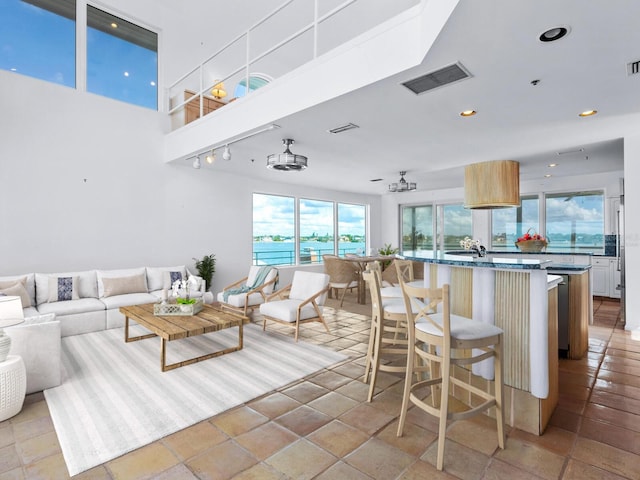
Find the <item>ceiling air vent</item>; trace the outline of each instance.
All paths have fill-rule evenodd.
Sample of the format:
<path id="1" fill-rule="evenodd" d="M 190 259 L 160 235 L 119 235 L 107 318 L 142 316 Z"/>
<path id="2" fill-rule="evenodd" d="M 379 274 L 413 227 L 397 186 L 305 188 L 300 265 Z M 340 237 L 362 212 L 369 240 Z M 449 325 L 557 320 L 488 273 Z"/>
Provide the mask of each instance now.
<path id="1" fill-rule="evenodd" d="M 359 128 L 359 126 L 352 123 L 347 123 L 349 124 L 342 125 L 338 127 L 328 130 L 329 133 L 336 134 L 344 132 L 353 129 Z"/>
<path id="2" fill-rule="evenodd" d="M 640 73 L 640 59 L 639 61 L 631 62 L 627 64 L 627 71 L 628 75 L 632 75 Z"/>
<path id="3" fill-rule="evenodd" d="M 471 74 L 458 62 L 435 71 L 402 83 L 407 88 L 417 95 L 436 88 L 471 77 Z"/>

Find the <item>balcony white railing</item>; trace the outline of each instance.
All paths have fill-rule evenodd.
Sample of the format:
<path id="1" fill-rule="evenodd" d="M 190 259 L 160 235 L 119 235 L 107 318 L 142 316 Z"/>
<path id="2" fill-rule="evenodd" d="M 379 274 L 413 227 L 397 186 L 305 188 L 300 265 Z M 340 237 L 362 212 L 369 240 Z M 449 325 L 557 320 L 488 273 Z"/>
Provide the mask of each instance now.
<path id="1" fill-rule="evenodd" d="M 377 25 L 410 6 L 417 4 L 419 0 L 390 1 L 386 0 L 346 0 L 331 8 L 326 7 L 327 1 L 288 0 L 240 34 L 170 85 L 167 96 L 169 100 L 168 111 L 172 118 L 172 126 L 174 130 L 209 113 L 312 60 Z M 213 91 L 213 87 L 223 85 L 225 92 Z"/>

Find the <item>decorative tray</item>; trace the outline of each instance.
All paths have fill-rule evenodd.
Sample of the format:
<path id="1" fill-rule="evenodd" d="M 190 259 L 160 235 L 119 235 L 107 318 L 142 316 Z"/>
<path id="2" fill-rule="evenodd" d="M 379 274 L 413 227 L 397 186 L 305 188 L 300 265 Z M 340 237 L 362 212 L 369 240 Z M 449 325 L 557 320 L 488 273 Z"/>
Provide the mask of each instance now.
<path id="1" fill-rule="evenodd" d="M 193 316 L 202 310 L 203 306 L 203 300 L 198 298 L 194 304 L 179 304 L 170 302 L 154 304 L 154 315 L 161 316 Z"/>

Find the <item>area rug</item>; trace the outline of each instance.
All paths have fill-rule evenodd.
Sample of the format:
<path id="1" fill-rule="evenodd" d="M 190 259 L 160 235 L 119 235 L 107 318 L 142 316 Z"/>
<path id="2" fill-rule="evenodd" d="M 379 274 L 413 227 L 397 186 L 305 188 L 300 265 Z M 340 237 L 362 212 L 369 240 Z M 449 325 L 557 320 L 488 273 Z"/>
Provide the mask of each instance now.
<path id="1" fill-rule="evenodd" d="M 160 339 L 153 338 L 125 344 L 122 328 L 62 338 L 63 384 L 44 392 L 70 476 L 77 474 L 210 417 L 348 358 L 329 349 L 301 341 L 297 343 L 282 334 L 264 332 L 257 325 L 249 324 L 244 327 L 244 346 L 242 350 L 166 372 L 160 372 Z M 167 362 L 171 363 L 237 344 L 237 328 L 167 343 Z"/>

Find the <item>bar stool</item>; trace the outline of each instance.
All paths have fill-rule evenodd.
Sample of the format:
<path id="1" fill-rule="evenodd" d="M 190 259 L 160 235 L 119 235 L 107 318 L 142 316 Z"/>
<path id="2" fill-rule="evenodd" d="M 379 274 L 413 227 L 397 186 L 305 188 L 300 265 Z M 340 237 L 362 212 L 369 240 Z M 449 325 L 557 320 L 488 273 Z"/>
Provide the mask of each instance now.
<path id="1" fill-rule="evenodd" d="M 372 319 L 370 336 L 365 369 L 364 383 L 370 382 L 368 396 L 368 402 L 372 401 L 378 371 L 401 373 L 406 371 L 406 361 L 400 365 L 386 364 L 381 364 L 381 356 L 399 355 L 405 357 L 407 353 L 406 309 L 403 301 L 399 298 L 391 299 L 383 299 L 380 292 L 381 279 L 378 270 L 365 270 L 362 274 L 369 287 L 372 306 Z"/>
<path id="2" fill-rule="evenodd" d="M 432 289 L 410 285 L 400 279 L 407 316 L 408 325 L 408 349 L 406 374 L 402 405 L 397 436 L 402 436 L 409 400 L 421 409 L 439 419 L 437 456 L 436 469 L 443 470 L 447 421 L 468 418 L 495 406 L 498 440 L 499 447 L 504 449 L 504 409 L 502 366 L 503 358 L 503 331 L 498 327 L 455 315 L 450 314 L 449 293 L 449 285 L 445 284 L 442 288 Z M 495 396 L 455 377 L 451 367 L 458 365 L 470 365 L 489 358 L 494 358 L 495 384 Z M 452 385 L 468 392 L 482 399 L 482 403 L 462 411 L 451 412 L 447 409 Z M 431 386 L 431 406 L 415 393 L 416 389 Z M 452 350 L 470 350 L 477 349 L 482 352 L 470 357 L 463 355 L 458 358 L 452 358 Z M 411 381 L 425 372 L 429 372 L 430 379 Z M 416 307 L 420 310 L 417 314 L 412 313 Z"/>

